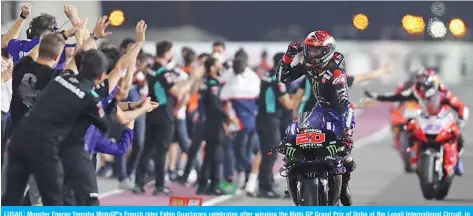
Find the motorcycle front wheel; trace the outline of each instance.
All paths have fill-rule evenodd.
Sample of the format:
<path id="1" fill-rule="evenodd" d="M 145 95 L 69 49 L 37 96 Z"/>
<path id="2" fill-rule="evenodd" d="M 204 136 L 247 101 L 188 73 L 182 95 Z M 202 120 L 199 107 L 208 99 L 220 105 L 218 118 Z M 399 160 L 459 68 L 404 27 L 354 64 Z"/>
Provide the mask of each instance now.
<path id="1" fill-rule="evenodd" d="M 324 180 L 321 178 L 315 178 L 313 179 L 305 179 L 301 180 L 301 182 L 298 195 L 301 196 L 299 200 L 301 200 L 301 201 L 300 205 L 305 206 L 323 206 L 327 205 L 328 190 L 327 192 L 322 182 Z"/>
<path id="2" fill-rule="evenodd" d="M 421 156 L 419 170 L 419 176 L 421 191 L 424 198 L 428 200 L 432 200 L 434 197 L 436 193 L 436 189 L 438 185 L 438 175 L 435 169 L 436 156 L 433 154 L 422 154 Z"/>

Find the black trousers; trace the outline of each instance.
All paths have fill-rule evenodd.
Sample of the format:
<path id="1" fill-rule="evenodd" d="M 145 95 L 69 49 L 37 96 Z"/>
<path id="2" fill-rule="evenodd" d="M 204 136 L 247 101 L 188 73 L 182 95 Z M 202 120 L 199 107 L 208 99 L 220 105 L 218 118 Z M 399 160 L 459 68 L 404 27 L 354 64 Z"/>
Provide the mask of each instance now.
<path id="1" fill-rule="evenodd" d="M 127 162 L 126 168 L 128 177 L 134 173 L 138 165 L 139 161 L 139 159 L 143 151 L 146 133 L 145 129 L 146 127 L 146 116 L 144 115 L 139 117 L 135 120 L 134 129 L 134 131 L 133 129 L 134 134 L 132 146 L 132 151 Z"/>
<path id="2" fill-rule="evenodd" d="M 13 140 L 9 148 L 9 152 L 6 182 L 7 184 L 6 191 L 2 198 L 2 206 L 12 206 L 21 205 L 28 180 L 31 174 L 35 177 L 42 200 L 44 206 L 58 206 L 63 205 L 63 187 L 64 179 L 61 161 L 58 153 L 58 149 L 54 146 L 38 143 L 33 143 L 36 145 L 26 145 L 18 146 L 20 141 Z"/>
<path id="3" fill-rule="evenodd" d="M 223 144 L 225 136 L 224 130 L 221 124 L 218 126 L 206 126 L 205 138 L 206 142 L 205 149 L 205 155 L 203 163 L 200 171 L 198 184 L 199 188 L 205 188 L 210 180 L 210 188 L 217 188 L 220 181 L 221 173 L 221 167 L 223 160 Z"/>
<path id="4" fill-rule="evenodd" d="M 69 205 L 90 206 L 96 206 L 100 205 L 98 197 L 98 187 L 97 178 L 95 170 L 95 165 L 93 162 L 91 154 L 85 151 L 83 145 L 69 145 L 67 146 L 61 146 L 60 152 L 65 176 L 64 181 L 65 204 Z"/>
<path id="5" fill-rule="evenodd" d="M 199 160 L 196 160 L 201 144 L 204 139 L 204 134 L 205 130 L 204 119 L 200 118 L 199 119 L 194 126 L 194 130 L 193 130 L 191 143 L 187 153 L 188 158 L 184 169 L 184 173 L 183 175 L 184 179 L 187 179 L 193 167 L 198 167 Z"/>
<path id="6" fill-rule="evenodd" d="M 152 116 L 147 116 L 146 123 L 146 135 L 144 147 L 142 154 L 139 161 L 135 176 L 135 184 L 138 186 L 144 186 L 145 182 L 145 176 L 151 157 L 154 161 L 155 167 L 155 187 L 158 188 L 163 187 L 165 182 L 165 170 L 166 156 L 173 138 L 174 136 L 174 122 L 160 119 L 153 118 Z"/>
<path id="7" fill-rule="evenodd" d="M 265 115 L 258 115 L 257 118 L 257 131 L 260 141 L 261 148 L 262 158 L 260 165 L 258 178 L 259 184 L 259 189 L 267 191 L 272 189 L 273 167 L 275 162 L 277 158 L 277 155 L 269 156 L 268 153 L 271 149 L 277 147 L 281 141 L 280 122 L 279 118 L 275 116 Z"/>

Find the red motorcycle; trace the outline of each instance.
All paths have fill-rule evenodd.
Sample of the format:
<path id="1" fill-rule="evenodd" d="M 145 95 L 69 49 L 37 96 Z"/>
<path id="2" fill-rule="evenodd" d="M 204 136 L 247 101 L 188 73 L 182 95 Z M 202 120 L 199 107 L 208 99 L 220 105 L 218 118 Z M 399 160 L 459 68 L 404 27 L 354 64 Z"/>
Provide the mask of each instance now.
<path id="1" fill-rule="evenodd" d="M 407 130 L 407 125 L 409 121 L 416 118 L 420 113 L 422 108 L 420 106 L 416 101 L 408 101 L 403 103 L 398 107 L 393 107 L 392 112 L 391 126 L 395 137 L 395 147 L 399 153 L 404 164 L 404 169 L 406 173 L 412 173 L 414 170 L 412 165 L 410 161 L 411 155 L 410 151 L 411 141 L 409 138 L 409 134 Z"/>
<path id="2" fill-rule="evenodd" d="M 449 110 L 449 106 L 442 106 L 435 112 L 425 112 L 415 119 L 410 121 L 408 125 L 408 129 L 411 133 L 411 138 L 414 144 L 411 149 L 411 162 L 416 169 L 419 179 L 422 193 L 425 199 L 430 200 L 435 198 L 441 200 L 446 197 L 454 177 L 454 169 L 459 159 L 458 150 L 458 140 L 460 136 L 460 129 L 457 123 L 456 117 Z"/>

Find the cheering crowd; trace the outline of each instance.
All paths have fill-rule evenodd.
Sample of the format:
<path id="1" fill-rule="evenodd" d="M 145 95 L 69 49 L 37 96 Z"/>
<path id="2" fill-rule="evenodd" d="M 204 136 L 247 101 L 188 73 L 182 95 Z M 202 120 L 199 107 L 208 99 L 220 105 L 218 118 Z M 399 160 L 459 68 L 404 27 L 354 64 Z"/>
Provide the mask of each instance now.
<path id="1" fill-rule="evenodd" d="M 147 26 L 144 20 L 136 23 L 136 37 L 124 39 L 119 47 L 99 41 L 111 34 L 107 29 L 109 22 L 106 16 L 100 18 L 92 30 L 87 29 L 87 19 L 79 17 L 77 9 L 70 5 L 63 6 L 65 14 L 73 27 L 66 30 L 59 30 L 54 16 L 45 14 L 32 18 L 26 34 L 28 40 L 17 40 L 21 27 L 28 18 L 32 8 L 29 4 L 23 4 L 19 18 L 2 37 L 2 169 L 7 178 L 1 205 L 99 205 L 97 177 L 117 177 L 120 189 L 130 189 L 136 194 L 143 194 L 146 183 L 154 183 L 153 195 L 160 196 L 173 194 L 167 186 L 171 181 L 189 187 L 196 186 L 196 194 L 217 195 L 232 193 L 240 187 L 249 195 L 266 198 L 278 198 L 272 171 L 276 158 L 268 156 L 269 149 L 278 145 L 286 126 L 311 107 L 310 87 L 304 79 L 285 85 L 277 82 L 274 72 L 285 53 L 276 53 L 271 62 L 264 51 L 261 56 L 261 63 L 254 67 L 248 65 L 249 56 L 242 48 L 230 58 L 225 51 L 225 42 L 217 41 L 212 44 L 212 53 L 197 53 L 190 47 L 183 47 L 179 56 L 173 56 L 171 41 L 156 42 L 156 56 L 142 52 Z M 381 76 L 388 71 L 384 68 L 363 75 L 349 78 L 349 85 Z M 191 174 L 198 174 L 194 185 L 189 182 Z M 67 44 L 69 38 L 75 38 L 75 44 Z"/>

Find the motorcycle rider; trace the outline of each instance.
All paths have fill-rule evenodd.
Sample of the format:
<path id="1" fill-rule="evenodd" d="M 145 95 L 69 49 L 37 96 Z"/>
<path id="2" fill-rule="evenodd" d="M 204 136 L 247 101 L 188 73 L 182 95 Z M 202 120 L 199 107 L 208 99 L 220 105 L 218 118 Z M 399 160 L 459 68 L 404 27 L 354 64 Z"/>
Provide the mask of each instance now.
<path id="1" fill-rule="evenodd" d="M 365 96 L 381 101 L 389 101 L 393 102 L 396 101 L 403 102 L 401 101 L 415 100 L 425 109 L 430 109 L 429 105 L 426 105 L 425 101 L 437 93 L 441 94 L 439 103 L 443 105 L 447 105 L 453 108 L 458 113 L 458 124 L 460 128 L 464 127 L 469 116 L 469 110 L 452 92 L 441 86 L 437 75 L 431 71 L 422 72 L 422 77 L 412 86 L 406 90 L 396 93 L 380 94 L 373 92 L 365 91 Z M 464 171 L 461 155 L 464 142 L 462 135 L 461 134 L 458 143 L 459 145 L 458 150 L 460 158 L 455 168 L 456 175 L 461 176 Z"/>
<path id="2" fill-rule="evenodd" d="M 335 51 L 335 40 L 327 31 L 313 31 L 308 34 L 304 41 L 303 45 L 297 41 L 291 42 L 278 68 L 277 77 L 280 82 L 285 83 L 291 82 L 304 75 L 309 79 L 313 93 L 316 97 L 317 103 L 302 124 L 309 126 L 315 122 L 311 121 L 313 116 L 319 113 L 332 120 L 329 124 L 334 125 L 334 127 L 330 127 L 345 145 L 344 151 L 348 156 L 344 163 L 347 169 L 347 173 L 343 174 L 342 189 L 340 200 L 343 205 L 347 206 L 352 204 L 351 192 L 348 185 L 352 172 L 356 165 L 350 155 L 353 144 L 352 137 L 352 131 L 354 127 L 354 118 L 353 107 L 349 101 L 348 94 L 347 77 L 345 73 L 344 58 L 342 54 Z M 296 122 L 288 126 L 286 132 L 286 137 L 296 135 L 291 132 L 291 128 L 298 128 L 298 123 Z M 293 58 L 300 53 L 304 56 L 302 61 L 294 66 L 291 65 Z"/>

